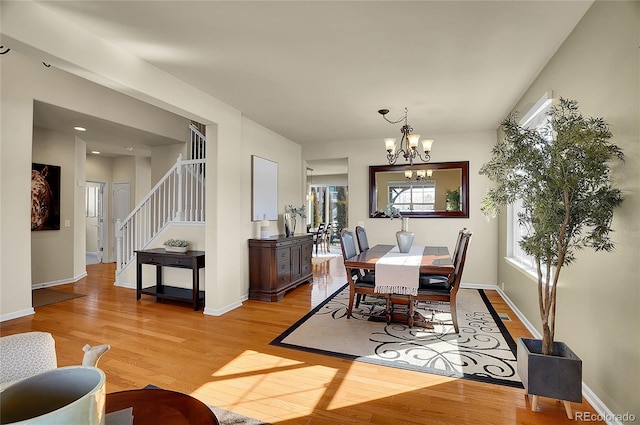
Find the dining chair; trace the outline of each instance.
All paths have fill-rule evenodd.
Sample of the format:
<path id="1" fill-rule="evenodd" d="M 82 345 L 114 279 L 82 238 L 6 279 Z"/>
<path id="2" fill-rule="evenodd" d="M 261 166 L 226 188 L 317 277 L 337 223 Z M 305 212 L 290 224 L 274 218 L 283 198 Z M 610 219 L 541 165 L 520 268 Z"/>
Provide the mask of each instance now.
<path id="1" fill-rule="evenodd" d="M 428 279 L 433 282 L 437 283 L 441 281 L 449 281 L 453 279 L 453 275 L 432 274 L 426 273 L 420 273 L 420 279 Z M 466 232 L 467 228 L 466 227 L 459 230 L 453 254 L 451 258 L 453 263 L 455 263 L 457 255 L 459 251 L 462 237 L 465 232 Z"/>
<path id="2" fill-rule="evenodd" d="M 327 252 L 324 249 L 325 245 L 324 242 L 326 238 L 326 227 L 325 229 L 326 224 L 323 222 L 318 225 L 318 227 L 313 238 L 313 244 L 314 242 L 316 257 L 318 254 L 318 246 L 322 246 L 323 252 Z"/>
<path id="3" fill-rule="evenodd" d="M 369 249 L 370 248 L 365 228 L 361 226 L 357 226 L 355 229 L 356 236 L 360 252 L 362 252 Z"/>
<path id="4" fill-rule="evenodd" d="M 364 252 L 370 248 L 365 228 L 361 226 L 356 226 L 355 230 L 357 242 L 358 242 L 358 247 L 360 252 Z M 356 309 L 361 301 L 367 296 L 363 294 L 359 294 L 356 300 Z M 366 270 L 362 270 L 362 275 L 372 275 L 372 277 L 375 277 L 375 271 Z"/>
<path id="5" fill-rule="evenodd" d="M 331 223 L 327 223 L 325 227 L 325 231 L 324 242 L 325 252 L 330 252 L 331 239 L 334 231 L 334 225 Z"/>
<path id="6" fill-rule="evenodd" d="M 466 258 L 467 250 L 472 236 L 472 232 L 461 230 L 459 247 L 455 253 L 454 264 L 454 272 L 452 281 L 435 279 L 427 277 L 421 277 L 417 295 L 409 295 L 409 326 L 412 326 L 415 309 L 417 303 L 427 301 L 449 302 L 455 333 L 459 333 L 459 329 L 456 310 L 456 298 L 459 288 Z"/>
<path id="7" fill-rule="evenodd" d="M 347 318 L 351 318 L 355 296 L 366 295 L 374 295 L 375 285 L 375 278 L 372 274 L 364 275 L 360 269 L 349 269 L 345 267 L 349 285 L 349 303 L 347 313 Z M 340 233 L 340 242 L 343 258 L 346 260 L 352 258 L 358 254 L 356 247 L 356 240 L 354 232 L 344 228 Z M 386 311 L 390 312 L 390 296 L 376 293 L 375 296 L 383 296 L 386 300 Z M 387 317 L 387 322 L 390 322 L 390 317 Z"/>

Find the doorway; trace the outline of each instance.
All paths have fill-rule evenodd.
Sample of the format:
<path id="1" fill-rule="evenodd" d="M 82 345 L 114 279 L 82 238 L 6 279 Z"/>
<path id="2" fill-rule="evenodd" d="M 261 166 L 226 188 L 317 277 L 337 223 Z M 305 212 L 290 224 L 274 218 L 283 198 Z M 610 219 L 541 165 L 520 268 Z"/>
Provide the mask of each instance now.
<path id="1" fill-rule="evenodd" d="M 331 159 L 307 160 L 307 205 L 309 214 L 307 220 L 310 228 L 316 228 L 322 223 L 330 227 L 329 238 L 329 246 L 339 243 L 339 232 L 344 228 L 349 227 L 348 218 L 348 158 L 343 158 Z"/>
<path id="2" fill-rule="evenodd" d="M 86 264 L 95 264 L 105 262 L 104 255 L 108 243 L 107 234 L 107 228 L 105 220 L 107 216 L 107 208 L 108 200 L 106 196 L 107 192 L 106 187 L 107 183 L 98 181 L 87 181 L 85 188 L 86 238 Z"/>

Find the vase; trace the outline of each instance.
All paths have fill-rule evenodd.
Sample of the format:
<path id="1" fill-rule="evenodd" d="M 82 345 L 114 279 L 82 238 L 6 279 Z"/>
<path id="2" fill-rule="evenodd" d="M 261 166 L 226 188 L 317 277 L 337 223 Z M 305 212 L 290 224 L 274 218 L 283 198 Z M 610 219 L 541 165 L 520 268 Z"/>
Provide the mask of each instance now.
<path id="1" fill-rule="evenodd" d="M 74 424 L 105 425 L 106 378 L 104 372 L 96 367 L 82 366 L 68 366 L 54 369 L 29 377 L 7 387 L 2 393 L 2 403 L 0 407 L 0 416 L 5 424 L 17 422 L 27 425 Z"/>
<path id="2" fill-rule="evenodd" d="M 263 219 L 260 223 L 260 238 L 263 239 L 268 239 L 270 236 L 269 226 L 270 226 L 269 222 L 266 218 L 266 214 L 263 214 Z"/>
<path id="3" fill-rule="evenodd" d="M 295 218 L 292 214 L 288 213 L 284 213 L 283 216 L 284 225 L 285 229 L 285 235 L 286 237 L 290 237 L 294 235 L 295 229 Z"/>
<path id="4" fill-rule="evenodd" d="M 408 224 L 409 218 L 401 218 L 402 225 L 400 231 L 396 232 L 396 237 L 399 250 L 400 253 L 408 253 L 412 245 L 414 238 L 414 233 L 408 230 Z"/>

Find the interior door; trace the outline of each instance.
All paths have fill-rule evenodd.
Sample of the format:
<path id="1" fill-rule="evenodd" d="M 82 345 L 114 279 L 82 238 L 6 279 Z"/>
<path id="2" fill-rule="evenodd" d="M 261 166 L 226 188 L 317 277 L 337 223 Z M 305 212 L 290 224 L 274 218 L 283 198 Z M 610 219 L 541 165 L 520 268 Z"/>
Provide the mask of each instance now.
<path id="1" fill-rule="evenodd" d="M 85 186 L 86 190 L 86 240 L 87 264 L 93 264 L 103 262 L 104 247 L 107 242 L 104 218 L 106 213 L 104 206 L 106 202 L 104 198 L 106 182 L 87 181 Z"/>

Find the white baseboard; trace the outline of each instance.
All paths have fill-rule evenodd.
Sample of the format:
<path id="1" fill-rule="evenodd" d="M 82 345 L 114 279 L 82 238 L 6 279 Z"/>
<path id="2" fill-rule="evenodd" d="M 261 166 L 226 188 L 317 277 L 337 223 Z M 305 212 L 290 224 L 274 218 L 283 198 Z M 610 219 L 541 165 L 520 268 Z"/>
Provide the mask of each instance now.
<path id="1" fill-rule="evenodd" d="M 70 279 L 65 279 L 54 281 L 32 284 L 31 287 L 33 289 L 38 289 L 66 284 L 70 283 L 74 283 L 87 276 L 87 272 L 85 270 L 84 272 Z"/>
<path id="2" fill-rule="evenodd" d="M 230 304 L 224 307 L 219 309 L 215 309 L 206 307 L 204 309 L 203 314 L 207 315 L 216 316 L 221 316 L 226 313 L 237 308 L 242 306 L 242 302 L 241 301 L 237 301 Z"/>
<path id="3" fill-rule="evenodd" d="M 24 309 L 19 311 L 17 311 L 3 315 L 0 316 L 0 322 L 3 322 L 9 320 L 15 319 L 26 316 L 35 314 L 35 311 L 33 307 L 29 307 L 31 308 Z"/>
<path id="4" fill-rule="evenodd" d="M 137 288 L 136 283 L 125 282 L 121 282 L 115 281 L 114 284 L 114 286 L 126 288 L 136 290 Z"/>
<path id="5" fill-rule="evenodd" d="M 532 334 L 534 338 L 538 339 L 542 337 L 539 332 L 527 318 L 522 313 L 504 292 L 501 288 L 496 285 L 480 284 L 461 284 L 461 288 L 476 289 L 481 289 L 496 290 L 518 318 Z M 582 391 L 584 399 L 590 404 L 601 418 L 605 420 L 608 425 L 623 425 L 622 422 L 618 421 L 615 415 L 583 381 L 582 384 Z"/>
<path id="6" fill-rule="evenodd" d="M 217 309 L 207 308 L 206 305 L 202 314 L 216 316 L 221 316 L 226 313 L 242 306 L 242 303 L 248 299 L 248 295 L 246 294 L 241 297 L 239 301 L 234 302 L 222 308 Z M 137 286 L 136 283 L 124 282 L 118 282 L 114 282 L 114 286 L 116 286 L 134 290 L 137 290 Z"/>

